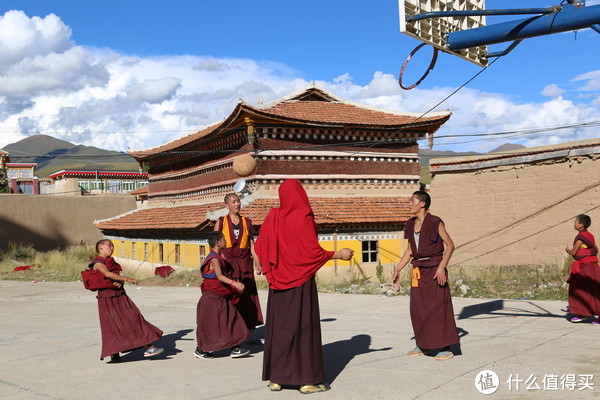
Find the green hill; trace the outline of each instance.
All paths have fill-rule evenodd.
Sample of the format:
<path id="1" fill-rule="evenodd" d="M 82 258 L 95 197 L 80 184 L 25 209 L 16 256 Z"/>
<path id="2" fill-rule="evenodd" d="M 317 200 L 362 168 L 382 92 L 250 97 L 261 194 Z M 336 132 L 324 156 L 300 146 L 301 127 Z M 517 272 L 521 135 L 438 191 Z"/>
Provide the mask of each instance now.
<path id="1" fill-rule="evenodd" d="M 1 150 L 8 151 L 12 163 L 38 163 L 35 174 L 40 178 L 47 178 L 51 174 L 61 170 L 91 170 L 114 171 L 139 171 L 138 162 L 126 153 L 106 150 L 90 146 L 77 145 L 46 135 L 34 135 L 12 144 L 8 145 Z"/>

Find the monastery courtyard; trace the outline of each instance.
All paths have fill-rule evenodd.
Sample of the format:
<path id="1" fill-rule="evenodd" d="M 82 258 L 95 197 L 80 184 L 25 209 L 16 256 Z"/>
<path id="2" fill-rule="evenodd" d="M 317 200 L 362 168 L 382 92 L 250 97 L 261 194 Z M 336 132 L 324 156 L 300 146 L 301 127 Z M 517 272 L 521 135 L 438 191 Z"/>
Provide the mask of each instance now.
<path id="1" fill-rule="evenodd" d="M 600 328 L 589 324 L 573 324 L 565 320 L 566 301 L 498 300 L 454 298 L 454 310 L 461 338 L 461 354 L 448 361 L 437 361 L 427 356 L 409 357 L 404 354 L 414 346 L 408 308 L 409 296 L 388 297 L 373 295 L 320 294 L 320 300 L 326 379 L 331 385 L 331 391 L 312 395 L 320 399 L 470 399 L 478 398 L 529 399 L 600 398 Z M 272 393 L 261 380 L 262 348 L 254 344 L 250 358 L 232 359 L 226 355 L 212 360 L 195 359 L 195 313 L 200 290 L 194 287 L 128 287 L 128 293 L 148 320 L 165 331 L 162 343 L 165 353 L 154 359 L 144 359 L 140 350 L 126 354 L 121 364 L 108 364 L 100 359 L 100 332 L 95 294 L 83 289 L 81 283 L 57 283 L 0 281 L 0 399 L 101 399 L 112 397 L 143 399 L 290 399 L 306 397 L 292 389 Z M 484 370 L 493 371 L 499 378 L 498 390 L 487 397 L 479 390 L 493 390 L 494 382 L 490 373 L 480 374 Z M 260 292 L 263 310 L 266 311 L 266 292 Z"/>

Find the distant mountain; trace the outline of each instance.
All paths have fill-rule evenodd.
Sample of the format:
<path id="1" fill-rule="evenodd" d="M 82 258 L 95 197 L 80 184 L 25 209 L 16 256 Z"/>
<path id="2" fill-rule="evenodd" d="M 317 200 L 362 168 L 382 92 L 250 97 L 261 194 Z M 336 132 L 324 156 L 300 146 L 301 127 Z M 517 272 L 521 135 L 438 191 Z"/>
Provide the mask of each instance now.
<path id="1" fill-rule="evenodd" d="M 77 145 L 46 135 L 34 135 L 7 146 L 1 149 L 9 153 L 11 162 L 30 163 L 38 163 L 35 173 L 39 178 L 47 178 L 50 174 L 62 170 L 139 171 L 138 162 L 126 153 L 106 150 L 90 146 Z"/>
<path id="2" fill-rule="evenodd" d="M 466 156 L 479 155 L 499 152 L 503 152 L 522 149 L 527 147 L 517 144 L 506 143 L 492 150 L 488 153 L 468 152 L 438 151 L 426 149 L 419 149 L 419 155 L 421 167 L 421 182 L 428 184 L 430 183 L 431 179 L 429 168 L 430 159 L 440 158 L 459 157 Z"/>
<path id="3" fill-rule="evenodd" d="M 516 144 L 506 143 L 490 151 L 489 153 L 504 152 L 510 151 L 523 149 L 527 147 L 522 145 Z"/>
<path id="4" fill-rule="evenodd" d="M 419 156 L 420 162 L 422 167 L 429 166 L 429 162 L 431 159 L 438 158 L 457 157 L 473 155 L 478 155 L 482 153 L 474 152 L 465 152 L 443 151 L 439 151 L 419 148 Z"/>

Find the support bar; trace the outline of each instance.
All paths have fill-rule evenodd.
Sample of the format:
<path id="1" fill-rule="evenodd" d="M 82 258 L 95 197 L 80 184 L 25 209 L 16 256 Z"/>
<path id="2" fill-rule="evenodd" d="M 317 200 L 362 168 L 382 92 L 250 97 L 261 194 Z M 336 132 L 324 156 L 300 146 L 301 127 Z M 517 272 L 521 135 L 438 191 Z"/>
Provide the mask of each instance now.
<path id="1" fill-rule="evenodd" d="M 486 10 L 437 11 L 433 12 L 429 12 L 412 16 L 408 15 L 406 17 L 406 22 L 413 22 L 425 19 L 444 17 L 467 16 L 477 16 L 500 15 L 513 15 L 536 14 L 549 14 L 559 12 L 561 8 L 560 6 L 552 6 L 554 7 L 542 8 L 512 9 Z"/>
<path id="2" fill-rule="evenodd" d="M 498 57 L 506 55 L 510 53 L 516 46 L 522 42 L 522 40 L 519 40 L 512 42 L 505 50 L 501 51 L 488 53 L 486 54 L 486 58 Z"/>

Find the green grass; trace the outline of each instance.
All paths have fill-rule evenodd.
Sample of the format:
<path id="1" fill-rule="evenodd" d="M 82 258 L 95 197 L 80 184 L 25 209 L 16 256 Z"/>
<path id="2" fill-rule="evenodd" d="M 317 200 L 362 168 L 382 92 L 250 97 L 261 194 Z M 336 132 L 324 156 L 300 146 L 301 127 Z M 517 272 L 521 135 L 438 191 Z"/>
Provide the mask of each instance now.
<path id="1" fill-rule="evenodd" d="M 567 300 L 568 287 L 565 283 L 568 273 L 568 265 L 479 266 L 466 266 L 454 265 L 449 267 L 449 282 L 453 296 L 459 297 L 550 300 Z M 60 282 L 80 280 L 80 272 L 86 267 L 93 257 L 93 248 L 84 246 L 76 246 L 44 252 L 38 252 L 30 245 L 11 242 L 5 251 L 0 252 L 0 280 L 43 281 L 56 281 Z M 390 289 L 391 273 L 384 273 L 383 267 L 376 268 L 374 276 L 368 276 L 360 264 L 356 263 L 340 277 L 326 277 L 316 276 L 320 292 L 370 294 L 385 294 Z M 155 276 L 148 278 L 135 272 L 127 272 L 123 275 L 139 279 L 142 285 L 153 286 L 199 286 L 202 280 L 198 270 L 190 270 L 182 269 L 165 278 Z M 397 294 L 407 295 L 410 291 L 410 268 L 406 267 L 402 272 L 399 280 L 400 288 Z M 262 290 L 269 289 L 265 277 L 258 277 L 256 286 Z M 15 266 L 30 265 L 32 269 L 24 271 L 13 271 Z"/>

